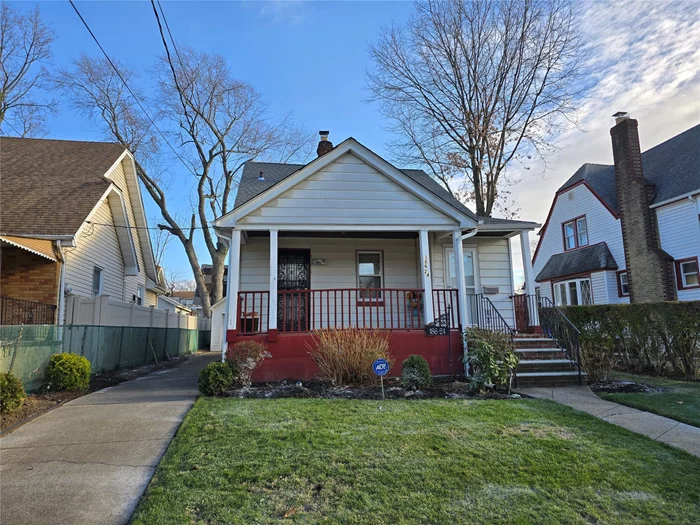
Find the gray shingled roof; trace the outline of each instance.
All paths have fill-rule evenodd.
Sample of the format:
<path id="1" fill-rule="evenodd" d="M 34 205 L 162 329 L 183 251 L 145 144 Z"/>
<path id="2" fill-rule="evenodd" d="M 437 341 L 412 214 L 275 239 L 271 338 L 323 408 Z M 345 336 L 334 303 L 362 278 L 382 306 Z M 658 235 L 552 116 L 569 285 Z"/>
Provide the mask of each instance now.
<path id="1" fill-rule="evenodd" d="M 551 257 L 537 276 L 535 280 L 537 282 L 547 281 L 561 277 L 588 272 L 604 270 L 617 270 L 618 266 L 605 241 L 597 244 L 554 255 Z"/>
<path id="2" fill-rule="evenodd" d="M 77 231 L 111 183 L 103 176 L 125 150 L 123 146 L 111 143 L 1 137 L 0 142 L 0 233 L 24 235 L 72 235 Z"/>
<path id="3" fill-rule="evenodd" d="M 234 209 L 241 206 L 288 177 L 306 165 L 300 164 L 286 164 L 250 161 L 244 165 L 238 190 L 234 204 Z M 408 169 L 399 169 L 412 180 L 460 212 L 477 221 L 481 221 L 485 224 L 490 224 L 507 226 L 514 223 L 523 224 L 523 221 L 512 221 L 505 219 L 501 219 L 477 216 L 447 191 L 437 182 L 422 170 Z M 259 175 L 262 170 L 265 180 L 259 180 Z M 537 227 L 537 223 L 532 223 L 533 227 Z"/>
<path id="4" fill-rule="evenodd" d="M 656 186 L 656 193 L 652 203 L 662 202 L 700 189 L 700 125 L 697 125 L 666 141 L 642 153 L 642 160 L 644 177 Z M 618 211 L 617 192 L 613 165 L 585 164 L 559 188 L 558 192 L 563 191 L 582 180 L 587 182 L 613 210 Z"/>

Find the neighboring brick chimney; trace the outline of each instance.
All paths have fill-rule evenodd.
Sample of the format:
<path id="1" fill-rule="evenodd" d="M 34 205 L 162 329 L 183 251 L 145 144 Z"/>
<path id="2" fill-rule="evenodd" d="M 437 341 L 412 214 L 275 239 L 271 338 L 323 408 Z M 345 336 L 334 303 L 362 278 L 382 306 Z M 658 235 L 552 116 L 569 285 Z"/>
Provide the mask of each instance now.
<path id="1" fill-rule="evenodd" d="M 328 139 L 329 131 L 319 131 L 320 139 L 317 149 L 317 156 L 320 157 L 325 154 L 329 152 L 333 149 L 333 144 Z"/>
<path id="2" fill-rule="evenodd" d="M 649 208 L 655 193 L 655 185 L 644 178 L 643 172 L 637 120 L 630 119 L 627 113 L 619 112 L 614 115 L 616 124 L 611 130 L 617 192 L 627 267 L 631 302 L 649 302 L 672 301 L 677 300 L 675 283 L 673 258 L 661 249 L 658 228 L 655 211 Z"/>

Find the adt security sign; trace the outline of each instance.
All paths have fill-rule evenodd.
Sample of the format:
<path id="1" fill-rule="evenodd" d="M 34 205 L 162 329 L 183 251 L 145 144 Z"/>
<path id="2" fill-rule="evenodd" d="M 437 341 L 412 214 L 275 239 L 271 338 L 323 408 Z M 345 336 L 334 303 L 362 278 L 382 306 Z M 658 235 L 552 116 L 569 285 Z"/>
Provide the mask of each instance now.
<path id="1" fill-rule="evenodd" d="M 378 358 L 380 359 L 375 360 L 373 364 L 373 370 L 376 375 L 382 376 L 386 375 L 389 371 L 389 365 L 388 361 L 382 358 Z"/>

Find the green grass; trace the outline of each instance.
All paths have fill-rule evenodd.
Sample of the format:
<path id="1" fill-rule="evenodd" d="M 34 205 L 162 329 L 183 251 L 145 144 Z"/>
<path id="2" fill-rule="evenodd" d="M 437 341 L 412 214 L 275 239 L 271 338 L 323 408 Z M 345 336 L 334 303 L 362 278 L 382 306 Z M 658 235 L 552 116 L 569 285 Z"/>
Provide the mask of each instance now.
<path id="1" fill-rule="evenodd" d="M 614 378 L 628 380 L 658 386 L 670 388 L 669 392 L 647 393 L 597 393 L 601 398 L 664 416 L 692 425 L 700 427 L 700 382 L 681 381 L 647 376 L 629 374 L 615 373 Z"/>
<path id="2" fill-rule="evenodd" d="M 200 398 L 191 410 L 167 452 L 132 519 L 132 524 L 249 524 L 273 522 L 347 524 L 695 524 L 700 523 L 700 459 L 563 406 L 541 400 L 492 401 L 432 400 L 428 401 L 250 400 Z"/>

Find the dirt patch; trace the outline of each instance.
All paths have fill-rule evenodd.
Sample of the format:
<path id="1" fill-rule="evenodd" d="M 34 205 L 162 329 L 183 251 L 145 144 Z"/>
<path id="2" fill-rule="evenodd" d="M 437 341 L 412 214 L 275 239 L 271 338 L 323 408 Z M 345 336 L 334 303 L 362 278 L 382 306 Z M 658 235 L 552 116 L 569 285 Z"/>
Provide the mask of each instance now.
<path id="1" fill-rule="evenodd" d="M 288 381 L 265 383 L 256 383 L 250 388 L 235 389 L 229 392 L 229 397 L 261 399 L 286 398 L 317 398 L 340 399 L 382 399 L 381 386 L 377 385 L 336 386 L 329 382 L 317 380 L 300 382 Z M 485 393 L 479 393 L 469 389 L 469 383 L 450 379 L 436 379 L 430 387 L 423 389 L 406 389 L 400 386 L 396 377 L 385 381 L 384 391 L 386 399 L 424 399 L 439 398 L 466 399 L 470 398 L 481 399 L 496 399 L 519 398 L 518 394 L 507 395 L 503 392 L 493 391 Z"/>
<path id="2" fill-rule="evenodd" d="M 618 380 L 614 380 L 607 382 L 599 382 L 591 384 L 590 387 L 594 392 L 615 393 L 654 393 L 671 391 L 669 388 L 640 383 L 632 381 Z"/>
<path id="3" fill-rule="evenodd" d="M 82 396 L 114 385 L 159 371 L 171 368 L 185 362 L 190 356 L 180 356 L 168 361 L 164 361 L 131 369 L 123 369 L 94 375 L 91 379 L 89 389 L 84 391 L 61 392 L 41 391 L 28 395 L 23 405 L 16 413 L 0 415 L 0 432 L 4 434 L 63 403 Z"/>

